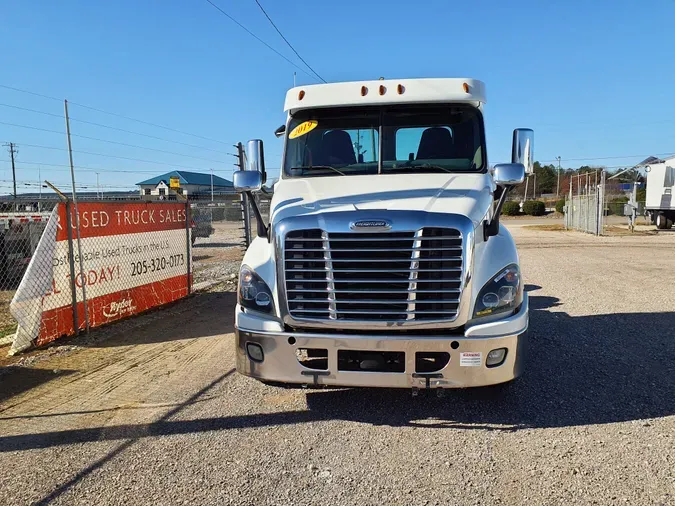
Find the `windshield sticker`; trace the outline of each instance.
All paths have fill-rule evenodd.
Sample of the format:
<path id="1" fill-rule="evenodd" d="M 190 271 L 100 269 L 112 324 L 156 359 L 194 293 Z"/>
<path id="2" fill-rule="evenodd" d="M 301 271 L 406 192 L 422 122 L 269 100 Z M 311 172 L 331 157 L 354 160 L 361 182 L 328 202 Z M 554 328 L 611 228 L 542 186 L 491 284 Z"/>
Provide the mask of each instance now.
<path id="1" fill-rule="evenodd" d="M 318 121 L 314 120 L 310 120 L 302 123 L 294 128 L 291 132 L 287 138 L 292 139 L 305 135 L 318 126 Z"/>

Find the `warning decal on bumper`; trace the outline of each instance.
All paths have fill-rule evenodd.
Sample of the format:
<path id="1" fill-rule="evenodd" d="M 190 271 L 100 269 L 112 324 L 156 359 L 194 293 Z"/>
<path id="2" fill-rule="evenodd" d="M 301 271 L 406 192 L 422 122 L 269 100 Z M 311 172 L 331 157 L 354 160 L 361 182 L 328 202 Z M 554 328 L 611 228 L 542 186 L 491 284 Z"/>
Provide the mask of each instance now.
<path id="1" fill-rule="evenodd" d="M 471 367 L 476 367 L 482 365 L 482 352 L 460 352 L 460 366 Z"/>

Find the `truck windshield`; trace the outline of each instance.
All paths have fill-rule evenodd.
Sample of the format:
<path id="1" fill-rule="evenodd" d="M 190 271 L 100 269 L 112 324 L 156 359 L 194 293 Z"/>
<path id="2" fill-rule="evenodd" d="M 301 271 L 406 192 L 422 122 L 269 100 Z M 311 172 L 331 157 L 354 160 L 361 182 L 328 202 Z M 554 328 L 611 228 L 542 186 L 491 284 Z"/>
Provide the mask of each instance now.
<path id="1" fill-rule="evenodd" d="M 380 107 L 319 109 L 300 111 L 291 118 L 288 126 L 284 165 L 284 172 L 287 177 L 304 177 L 404 173 L 455 172 L 480 172 L 485 168 L 483 123 L 481 113 L 472 106 L 452 104 L 430 104 Z"/>

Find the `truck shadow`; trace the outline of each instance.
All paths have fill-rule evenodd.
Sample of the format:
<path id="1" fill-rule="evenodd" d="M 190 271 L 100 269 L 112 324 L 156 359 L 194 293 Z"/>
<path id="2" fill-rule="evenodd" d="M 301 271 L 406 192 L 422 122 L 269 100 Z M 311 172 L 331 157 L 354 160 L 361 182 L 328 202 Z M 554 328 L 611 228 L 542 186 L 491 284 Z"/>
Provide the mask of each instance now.
<path id="1" fill-rule="evenodd" d="M 537 428 L 609 423 L 675 415 L 675 341 L 672 330 L 675 326 L 675 313 L 624 313 L 600 315 L 576 316 L 548 310 L 559 303 L 555 297 L 530 296 L 530 331 L 523 376 L 513 383 L 502 386 L 446 391 L 442 398 L 437 398 L 435 391 L 421 392 L 417 398 L 411 398 L 411 391 L 364 389 L 310 391 L 307 396 L 308 408 L 322 419 L 338 418 L 374 424 L 395 426 L 416 425 L 428 427 L 473 428 L 511 431 L 526 428 Z"/>
<path id="2" fill-rule="evenodd" d="M 549 310 L 559 303 L 555 297 L 530 296 L 529 354 L 525 358 L 525 375 L 515 382 L 502 386 L 446 391 L 444 397 L 438 399 L 432 390 L 412 399 L 410 390 L 354 389 L 312 390 L 307 393 L 307 410 L 230 415 L 174 421 L 168 416 L 148 423 L 71 429 L 0 437 L 0 453 L 105 440 L 132 440 L 149 437 L 342 420 L 374 425 L 512 431 L 534 428 L 549 428 L 621 422 L 675 415 L 675 341 L 672 337 L 672 329 L 675 325 L 675 312 L 653 313 L 623 313 L 602 315 L 574 316 Z M 192 402 L 232 374 L 232 370 L 190 398 Z M 178 407 L 170 412 L 171 417 L 182 408 Z"/>

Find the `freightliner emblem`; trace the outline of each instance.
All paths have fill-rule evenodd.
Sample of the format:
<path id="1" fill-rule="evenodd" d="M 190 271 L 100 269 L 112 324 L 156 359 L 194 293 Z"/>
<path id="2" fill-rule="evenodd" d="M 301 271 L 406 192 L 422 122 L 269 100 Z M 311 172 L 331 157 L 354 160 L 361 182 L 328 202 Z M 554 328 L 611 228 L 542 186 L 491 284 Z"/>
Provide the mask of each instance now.
<path id="1" fill-rule="evenodd" d="M 387 230 L 391 228 L 391 223 L 385 220 L 361 220 L 350 223 L 350 229 L 387 229 Z"/>

